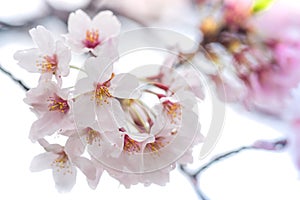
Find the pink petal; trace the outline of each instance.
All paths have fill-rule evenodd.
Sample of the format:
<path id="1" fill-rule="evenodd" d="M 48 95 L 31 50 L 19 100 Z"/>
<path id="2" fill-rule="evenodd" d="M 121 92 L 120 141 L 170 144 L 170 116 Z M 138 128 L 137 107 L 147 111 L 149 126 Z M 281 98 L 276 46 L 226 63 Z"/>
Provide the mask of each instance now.
<path id="1" fill-rule="evenodd" d="M 47 152 L 38 155 L 34 157 L 30 165 L 30 169 L 32 172 L 36 172 L 52 168 L 51 165 L 53 162 L 58 156 L 59 155 L 51 152 Z"/>
<path id="2" fill-rule="evenodd" d="M 112 91 L 111 92 L 114 97 L 130 99 L 130 98 L 134 99 L 139 97 L 140 93 L 140 92 L 138 89 L 139 83 L 138 79 L 134 76 L 130 74 L 117 74 L 114 79 L 112 79 L 111 83 L 111 87 L 110 87 Z"/>
<path id="3" fill-rule="evenodd" d="M 111 11 L 102 11 L 93 18 L 92 23 L 92 27 L 96 29 L 99 29 L 100 37 L 100 38 L 104 38 L 111 37 L 118 35 L 120 31 L 121 27 L 121 25 L 117 18 L 113 14 Z"/>
<path id="4" fill-rule="evenodd" d="M 64 152 L 64 147 L 58 144 L 52 144 L 48 143 L 48 141 L 44 139 L 39 139 L 38 141 L 41 146 L 48 152 L 53 152 L 51 153 L 59 154 L 63 152 Z"/>
<path id="5" fill-rule="evenodd" d="M 45 136 L 54 134 L 55 132 L 64 127 L 64 119 L 63 121 L 64 114 L 62 113 L 54 113 L 49 111 L 49 112 L 45 114 L 39 119 L 34 122 L 31 127 L 29 138 L 34 142 L 39 139 L 45 137 Z"/>
<path id="6" fill-rule="evenodd" d="M 65 173 L 65 170 L 57 170 L 55 167 L 52 172 L 53 172 L 53 176 L 55 183 L 56 188 L 58 191 L 59 192 L 68 192 L 72 189 L 76 182 L 76 176 L 77 172 L 75 167 L 71 166 L 70 165 L 70 169 L 71 173 Z"/>
<path id="7" fill-rule="evenodd" d="M 53 55 L 55 48 L 55 42 L 52 33 L 46 29 L 42 26 L 37 26 L 37 28 L 34 28 L 29 31 L 30 34 L 33 40 L 36 44 L 40 50 L 44 54 L 49 55 Z"/>
<path id="8" fill-rule="evenodd" d="M 92 57 L 87 59 L 85 63 L 85 69 L 88 75 L 89 76 L 87 77 L 96 82 L 102 83 L 110 79 L 113 70 L 112 65 L 112 60 L 111 60 L 109 55 L 103 55 L 103 57 Z"/>
<path id="9" fill-rule="evenodd" d="M 75 86 L 74 95 L 76 96 L 82 94 L 84 94 L 90 92 L 94 90 L 94 81 L 90 78 L 83 78 L 79 80 L 78 80 Z"/>
<path id="10" fill-rule="evenodd" d="M 71 52 L 69 48 L 61 41 L 57 41 L 56 44 L 56 53 L 58 61 L 58 68 L 62 76 L 67 76 L 69 73 L 69 65 L 71 58 Z"/>
<path id="11" fill-rule="evenodd" d="M 96 177 L 96 169 L 92 162 L 93 161 L 88 160 L 87 158 L 81 157 L 77 157 L 77 158 L 73 160 L 73 163 L 84 173 L 87 178 L 87 179 L 94 180 Z"/>
<path id="12" fill-rule="evenodd" d="M 88 183 L 88 184 L 92 189 L 96 189 L 97 186 L 99 182 L 103 172 L 104 171 L 100 164 L 96 160 L 92 158 L 93 165 L 96 167 L 96 175 L 95 179 L 91 180 L 92 179 L 87 179 Z"/>
<path id="13" fill-rule="evenodd" d="M 85 149 L 85 147 L 79 136 L 77 132 L 74 132 L 74 134 L 68 138 L 67 142 L 66 140 L 65 148 L 64 148 L 66 153 L 72 162 L 73 162 L 72 158 L 77 157 L 83 154 Z"/>
<path id="14" fill-rule="evenodd" d="M 95 102 L 92 100 L 90 95 L 81 95 L 75 99 L 75 101 L 72 105 L 72 109 L 74 116 L 74 120 L 76 124 L 76 126 L 80 128 L 84 128 L 92 126 L 95 122 L 96 118 L 95 109 Z"/>
<path id="15" fill-rule="evenodd" d="M 75 13 L 71 13 L 68 20 L 68 29 L 70 37 L 80 41 L 80 42 L 84 39 L 85 39 L 86 32 L 89 28 L 91 23 L 91 19 L 90 18 L 86 13 L 81 10 L 77 10 Z"/>
<path id="16" fill-rule="evenodd" d="M 25 69 L 29 72 L 36 73 L 40 71 L 36 65 L 36 61 L 38 60 L 40 54 L 38 49 L 34 48 L 35 49 L 30 49 L 18 51 L 14 54 L 14 59 L 18 61 L 18 63 L 21 67 Z"/>

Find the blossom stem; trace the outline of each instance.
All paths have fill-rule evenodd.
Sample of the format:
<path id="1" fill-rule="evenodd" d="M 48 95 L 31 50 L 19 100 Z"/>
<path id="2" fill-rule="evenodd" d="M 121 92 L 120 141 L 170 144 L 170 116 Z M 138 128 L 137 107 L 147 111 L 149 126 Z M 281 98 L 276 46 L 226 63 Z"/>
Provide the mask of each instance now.
<path id="1" fill-rule="evenodd" d="M 287 139 L 281 139 L 273 142 L 269 142 L 270 144 L 274 146 L 274 148 L 270 148 L 258 147 L 257 145 L 243 146 L 239 148 L 226 153 L 220 155 L 216 157 L 204 165 L 194 172 L 190 172 L 185 166 L 181 165 L 180 166 L 181 171 L 188 177 L 192 184 L 200 200 L 207 200 L 209 199 L 202 191 L 200 187 L 200 177 L 201 173 L 207 169 L 214 164 L 221 160 L 228 158 L 233 155 L 236 155 L 243 151 L 248 150 L 266 150 L 277 151 L 282 149 L 286 147 L 287 143 Z"/>
<path id="2" fill-rule="evenodd" d="M 81 68 L 71 65 L 69 67 L 73 69 L 75 69 L 83 72 L 86 73 L 86 71 Z"/>
<path id="3" fill-rule="evenodd" d="M 0 65 L 0 71 L 7 75 L 8 77 L 20 86 L 26 91 L 28 91 L 30 88 L 23 83 L 20 79 L 18 79 L 11 73 L 2 67 L 1 63 Z"/>

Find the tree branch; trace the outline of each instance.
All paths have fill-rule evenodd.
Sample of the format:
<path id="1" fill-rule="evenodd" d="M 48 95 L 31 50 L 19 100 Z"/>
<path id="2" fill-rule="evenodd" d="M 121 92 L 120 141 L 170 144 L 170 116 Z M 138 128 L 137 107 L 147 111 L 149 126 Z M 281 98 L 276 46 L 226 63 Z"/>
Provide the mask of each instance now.
<path id="1" fill-rule="evenodd" d="M 228 158 L 231 156 L 236 155 L 246 150 L 263 150 L 276 151 L 281 150 L 286 147 L 287 143 L 287 139 L 281 139 L 273 142 L 267 141 L 258 141 L 252 145 L 250 146 L 243 146 L 237 149 L 220 155 L 216 157 L 207 163 L 194 172 L 190 172 L 185 166 L 181 165 L 180 166 L 180 170 L 188 177 L 192 184 L 200 200 L 209 200 L 209 199 L 202 191 L 200 187 L 200 176 L 202 173 L 204 171 L 214 164 L 221 160 Z"/>
<path id="2" fill-rule="evenodd" d="M 26 91 L 28 91 L 30 88 L 23 83 L 20 79 L 18 79 L 8 71 L 3 68 L 1 64 L 0 65 L 0 71 L 1 71 L 5 74 L 12 80 L 20 86 Z"/>

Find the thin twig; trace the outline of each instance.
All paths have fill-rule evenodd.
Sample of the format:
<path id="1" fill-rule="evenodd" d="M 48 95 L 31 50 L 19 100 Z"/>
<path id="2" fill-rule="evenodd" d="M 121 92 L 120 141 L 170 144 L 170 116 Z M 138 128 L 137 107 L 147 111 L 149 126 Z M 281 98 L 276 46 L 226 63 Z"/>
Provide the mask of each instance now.
<path id="1" fill-rule="evenodd" d="M 209 200 L 209 199 L 202 191 L 200 187 L 200 177 L 201 173 L 217 162 L 226 158 L 228 158 L 233 155 L 236 155 L 245 150 L 265 150 L 276 151 L 281 150 L 287 146 L 287 140 L 285 139 L 280 139 L 273 142 L 267 141 L 259 141 L 259 143 L 255 143 L 254 145 L 248 146 L 244 146 L 237 149 L 220 155 L 216 157 L 204 165 L 194 172 L 193 173 L 188 170 L 187 170 L 185 166 L 181 165 L 180 166 L 181 171 L 188 177 L 192 184 L 200 200 Z"/>
<path id="2" fill-rule="evenodd" d="M 30 88 L 23 83 L 20 79 L 18 79 L 8 71 L 3 68 L 1 64 L 0 65 L 0 70 L 16 83 L 20 86 L 26 91 L 28 91 Z"/>

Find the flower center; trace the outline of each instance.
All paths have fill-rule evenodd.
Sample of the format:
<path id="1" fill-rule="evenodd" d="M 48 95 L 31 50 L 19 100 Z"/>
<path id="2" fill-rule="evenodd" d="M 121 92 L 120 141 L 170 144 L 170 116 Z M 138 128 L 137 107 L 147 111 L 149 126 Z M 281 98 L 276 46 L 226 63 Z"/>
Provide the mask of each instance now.
<path id="1" fill-rule="evenodd" d="M 86 37 L 84 41 L 83 42 L 85 46 L 85 47 L 90 48 L 94 48 L 101 43 L 99 39 L 99 31 L 97 30 L 87 30 L 86 33 Z"/>
<path id="2" fill-rule="evenodd" d="M 167 100 L 162 103 L 167 113 L 170 118 L 172 123 L 175 123 L 175 119 L 180 119 L 181 115 L 181 107 L 179 103 L 174 103 L 168 100 Z"/>
<path id="3" fill-rule="evenodd" d="M 49 100 L 50 104 L 48 105 L 49 111 L 58 111 L 62 113 L 66 113 L 69 109 L 69 105 L 68 105 L 67 101 L 57 96 L 53 97 L 50 97 Z"/>
<path id="4" fill-rule="evenodd" d="M 104 101 L 104 103 L 109 104 L 109 103 L 108 99 L 114 97 L 110 94 L 109 90 L 110 82 L 114 77 L 114 73 L 112 73 L 112 74 L 109 80 L 108 80 L 103 83 L 98 83 L 95 90 L 94 97 L 96 99 L 96 103 L 99 105 L 102 105 Z"/>
<path id="5" fill-rule="evenodd" d="M 49 72 L 55 74 L 57 67 L 58 63 L 56 54 L 52 55 L 54 56 L 47 56 L 49 55 L 43 56 L 43 57 L 41 61 L 37 61 L 36 64 L 38 68 L 43 72 L 41 73 L 45 73 Z"/>
<path id="6" fill-rule="evenodd" d="M 72 169 L 70 168 L 70 164 L 68 158 L 68 157 L 64 152 L 60 154 L 59 157 L 52 162 L 51 166 L 56 167 L 56 171 L 58 172 L 62 171 L 65 176 L 67 173 L 72 174 Z"/>
<path id="7" fill-rule="evenodd" d="M 94 142 L 99 144 L 97 145 L 100 146 L 100 133 L 90 128 L 87 128 L 86 137 L 86 142 L 90 145 L 92 145 Z"/>
<path id="8" fill-rule="evenodd" d="M 145 147 L 146 150 L 150 152 L 154 152 L 156 153 L 167 144 L 166 143 L 164 140 L 166 138 L 162 137 L 158 137 L 154 139 L 156 140 L 155 141 L 151 143 L 148 143 Z"/>
<path id="9" fill-rule="evenodd" d="M 140 150 L 140 146 L 138 142 L 132 139 L 127 135 L 125 135 L 124 139 L 124 143 L 123 150 L 130 153 L 137 152 L 141 151 Z"/>

